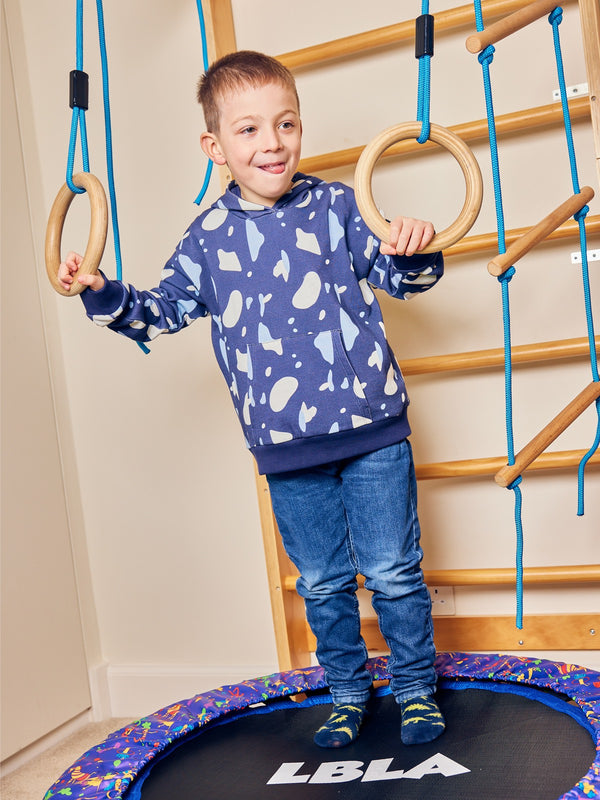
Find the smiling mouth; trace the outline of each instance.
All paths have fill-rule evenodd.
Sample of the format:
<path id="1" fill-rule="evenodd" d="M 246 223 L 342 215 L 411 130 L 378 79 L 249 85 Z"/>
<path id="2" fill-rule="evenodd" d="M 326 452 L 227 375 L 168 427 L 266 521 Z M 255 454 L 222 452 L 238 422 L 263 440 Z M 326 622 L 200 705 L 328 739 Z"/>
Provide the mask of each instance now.
<path id="1" fill-rule="evenodd" d="M 260 169 L 271 174 L 282 174 L 285 170 L 285 162 L 276 162 L 278 163 L 273 163 L 261 165 Z"/>

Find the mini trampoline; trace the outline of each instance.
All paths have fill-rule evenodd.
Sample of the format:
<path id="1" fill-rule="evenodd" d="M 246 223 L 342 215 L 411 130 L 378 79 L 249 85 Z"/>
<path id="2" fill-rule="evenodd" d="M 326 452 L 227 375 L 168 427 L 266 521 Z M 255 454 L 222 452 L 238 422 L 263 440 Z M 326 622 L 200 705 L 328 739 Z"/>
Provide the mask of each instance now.
<path id="1" fill-rule="evenodd" d="M 295 670 L 216 689 L 165 708 L 118 731 L 83 755 L 47 792 L 44 799 L 63 798 L 94 800 L 192 800 L 293 800 L 347 798 L 374 800 L 442 798 L 449 800 L 518 800 L 571 800 L 600 797 L 600 673 L 578 666 L 513 656 L 446 653 L 437 656 L 436 669 L 439 677 L 438 700 L 449 724 L 444 735 L 432 743 L 407 747 L 400 743 L 399 711 L 387 687 L 387 658 L 370 659 L 369 668 L 376 683 L 371 712 L 357 741 L 340 750 L 322 750 L 312 743 L 312 735 L 328 713 L 321 706 L 332 702 L 320 667 Z"/>

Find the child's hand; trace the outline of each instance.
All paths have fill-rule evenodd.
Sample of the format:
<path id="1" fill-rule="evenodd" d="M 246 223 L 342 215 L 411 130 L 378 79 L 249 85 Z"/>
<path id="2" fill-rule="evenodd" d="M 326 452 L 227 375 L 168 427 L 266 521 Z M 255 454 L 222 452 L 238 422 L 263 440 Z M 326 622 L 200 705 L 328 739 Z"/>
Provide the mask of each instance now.
<path id="1" fill-rule="evenodd" d="M 73 282 L 75 273 L 77 272 L 83 260 L 82 256 L 74 252 L 70 252 L 64 261 L 60 264 L 57 275 L 58 281 L 65 290 L 69 290 Z M 103 288 L 105 283 L 104 279 L 100 273 L 93 274 L 79 275 L 77 277 L 78 282 L 94 291 L 98 291 Z"/>
<path id="2" fill-rule="evenodd" d="M 402 255 L 411 256 L 428 245 L 434 235 L 435 231 L 432 222 L 399 216 L 390 223 L 390 238 L 388 243 L 381 243 L 380 252 L 386 255 Z"/>

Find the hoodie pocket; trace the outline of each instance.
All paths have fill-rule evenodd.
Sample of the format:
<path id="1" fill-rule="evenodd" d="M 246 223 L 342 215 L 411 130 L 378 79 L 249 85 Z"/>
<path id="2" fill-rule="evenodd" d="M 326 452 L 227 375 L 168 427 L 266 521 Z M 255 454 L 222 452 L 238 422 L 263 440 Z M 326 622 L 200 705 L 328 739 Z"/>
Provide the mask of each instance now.
<path id="1" fill-rule="evenodd" d="M 275 444 L 294 439 L 332 433 L 361 426 L 372 421 L 371 412 L 361 384 L 353 369 L 343 345 L 340 329 L 276 340 L 248 346 L 245 371 L 238 375 L 240 385 L 246 387 L 240 398 L 242 404 L 241 415 L 250 446 Z"/>

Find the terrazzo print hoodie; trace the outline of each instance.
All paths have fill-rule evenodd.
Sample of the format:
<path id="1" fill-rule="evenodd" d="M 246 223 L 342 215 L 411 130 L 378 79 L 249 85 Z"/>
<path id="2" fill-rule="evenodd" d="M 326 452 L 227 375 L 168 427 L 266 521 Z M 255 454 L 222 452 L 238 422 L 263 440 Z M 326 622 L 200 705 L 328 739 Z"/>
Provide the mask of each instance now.
<path id="1" fill-rule="evenodd" d="M 199 317 L 211 315 L 213 346 L 246 438 L 261 473 L 280 472 L 362 454 L 404 439 L 410 431 L 406 413 L 408 401 L 402 376 L 386 338 L 380 307 L 370 285 L 405 300 L 432 287 L 443 274 L 442 253 L 388 257 L 379 252 L 380 243 L 362 221 L 351 188 L 297 173 L 292 188 L 270 208 L 242 200 L 236 183 L 231 183 L 224 195 L 192 222 L 163 271 L 158 288 L 144 292 L 120 282 L 109 280 L 99 292 L 85 290 L 81 295 L 89 318 L 135 340 L 150 341 L 160 334 L 176 332 Z"/>

